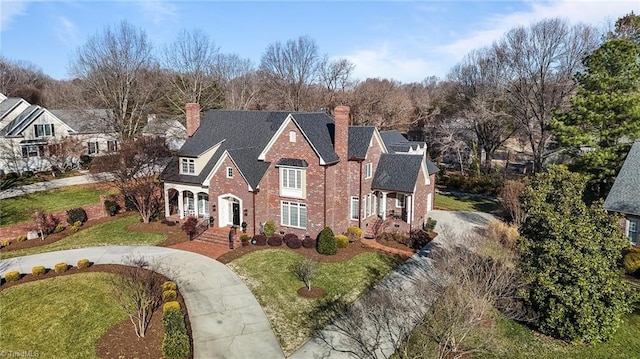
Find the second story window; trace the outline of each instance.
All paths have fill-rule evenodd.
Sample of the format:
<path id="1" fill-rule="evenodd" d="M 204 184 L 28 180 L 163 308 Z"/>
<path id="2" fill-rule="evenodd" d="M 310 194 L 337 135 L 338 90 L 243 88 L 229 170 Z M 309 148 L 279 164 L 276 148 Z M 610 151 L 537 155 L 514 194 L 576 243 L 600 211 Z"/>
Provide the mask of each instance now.
<path id="1" fill-rule="evenodd" d="M 294 131 L 290 131 L 289 134 L 289 141 L 293 143 L 296 142 L 296 132 Z"/>
<path id="2" fill-rule="evenodd" d="M 54 125 L 52 124 L 37 124 L 34 126 L 35 132 L 35 136 L 38 137 L 53 136 L 55 135 L 54 130 Z"/>
<path id="3" fill-rule="evenodd" d="M 365 171 L 365 179 L 368 179 L 372 177 L 372 163 L 367 163 L 366 165 L 365 163 L 365 168 L 364 173 Z"/>
<path id="4" fill-rule="evenodd" d="M 183 158 L 181 160 L 181 173 L 184 174 L 195 174 L 195 159 Z"/>
<path id="5" fill-rule="evenodd" d="M 305 190 L 304 186 L 305 182 L 305 170 L 301 169 L 293 168 L 286 168 L 282 167 L 284 168 L 280 168 L 280 195 L 284 197 L 305 198 Z"/>
<path id="6" fill-rule="evenodd" d="M 226 177 L 229 178 L 233 178 L 233 168 L 231 167 L 227 167 L 226 170 Z"/>

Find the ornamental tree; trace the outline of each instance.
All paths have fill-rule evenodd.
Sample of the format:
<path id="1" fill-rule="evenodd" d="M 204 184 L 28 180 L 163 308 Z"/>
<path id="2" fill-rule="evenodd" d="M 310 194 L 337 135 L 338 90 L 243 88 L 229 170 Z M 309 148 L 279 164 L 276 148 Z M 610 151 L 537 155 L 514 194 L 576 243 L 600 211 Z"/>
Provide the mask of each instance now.
<path id="1" fill-rule="evenodd" d="M 629 311 L 628 294 L 627 288 L 621 278 L 620 260 L 622 250 L 627 244 L 618 226 L 618 217 L 609 214 L 603 209 L 601 201 L 588 206 L 582 200 L 586 179 L 583 175 L 570 172 L 563 166 L 551 166 L 546 173 L 537 174 L 529 183 L 523 196 L 523 209 L 526 215 L 521 227 L 521 239 L 519 245 L 521 252 L 520 268 L 528 286 L 524 294 L 526 304 L 538 314 L 534 323 L 541 332 L 567 341 L 586 342 L 605 341 L 612 336 L 620 324 L 622 315 Z"/>

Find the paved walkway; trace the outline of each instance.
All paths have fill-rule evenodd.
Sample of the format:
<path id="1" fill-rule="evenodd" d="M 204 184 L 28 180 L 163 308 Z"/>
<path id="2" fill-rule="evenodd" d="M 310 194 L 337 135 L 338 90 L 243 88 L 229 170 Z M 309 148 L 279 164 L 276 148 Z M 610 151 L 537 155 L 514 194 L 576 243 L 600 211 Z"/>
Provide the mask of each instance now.
<path id="1" fill-rule="evenodd" d="M 86 258 L 97 264 L 126 264 L 128 259 L 143 257 L 152 264 L 152 269 L 175 280 L 187 306 L 192 329 L 194 352 L 194 359 L 230 358 L 283 358 L 284 354 L 265 314 L 253 295 L 240 278 L 226 266 L 219 262 L 198 254 L 169 248 L 142 246 L 110 246 L 77 249 L 13 258 L 0 261 L 0 274 L 14 269 L 24 273 L 30 273 L 33 266 L 42 265 L 52 269 L 56 263 L 63 262 L 74 265 L 79 259 Z"/>
<path id="2" fill-rule="evenodd" d="M 77 176 L 35 183 L 11 188 L 0 192 L 0 199 L 4 199 L 41 191 L 57 188 L 76 185 L 87 184 L 101 182 L 90 175 L 86 174 L 86 175 Z"/>
<path id="3" fill-rule="evenodd" d="M 224 254 L 230 251 L 228 245 L 222 245 L 214 243 L 210 243 L 197 240 L 188 241 L 182 242 L 169 246 L 169 248 L 183 250 L 200 254 L 208 257 L 214 259 L 218 258 Z"/>

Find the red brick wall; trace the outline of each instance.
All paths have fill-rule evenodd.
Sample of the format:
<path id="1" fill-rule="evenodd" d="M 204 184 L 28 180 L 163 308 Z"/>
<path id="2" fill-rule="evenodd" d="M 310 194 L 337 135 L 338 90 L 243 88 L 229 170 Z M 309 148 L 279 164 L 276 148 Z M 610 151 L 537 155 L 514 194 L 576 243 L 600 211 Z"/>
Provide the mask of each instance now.
<path id="1" fill-rule="evenodd" d="M 248 222 L 247 233 L 253 233 L 253 204 L 252 193 L 248 191 L 248 186 L 240 172 L 231 159 L 227 156 L 223 161 L 217 172 L 213 175 L 209 184 L 209 205 L 210 215 L 215 218 L 215 226 L 220 225 L 220 212 L 228 209 L 219 207 L 218 196 L 229 193 L 239 197 L 242 201 L 241 205 L 240 222 Z M 227 178 L 226 168 L 231 166 L 233 173 L 233 178 Z M 214 203 L 216 206 L 216 212 L 212 210 Z M 247 212 L 247 216 L 244 216 L 245 209 Z"/>

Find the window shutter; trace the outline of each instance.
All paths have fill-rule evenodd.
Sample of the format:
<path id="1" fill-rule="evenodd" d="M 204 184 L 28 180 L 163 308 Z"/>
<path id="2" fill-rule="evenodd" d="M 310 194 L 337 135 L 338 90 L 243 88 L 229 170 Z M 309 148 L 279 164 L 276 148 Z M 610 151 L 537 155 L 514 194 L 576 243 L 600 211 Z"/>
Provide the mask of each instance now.
<path id="1" fill-rule="evenodd" d="M 54 128 L 54 124 L 52 124 L 50 125 L 51 131 L 51 136 L 55 136 Z"/>

